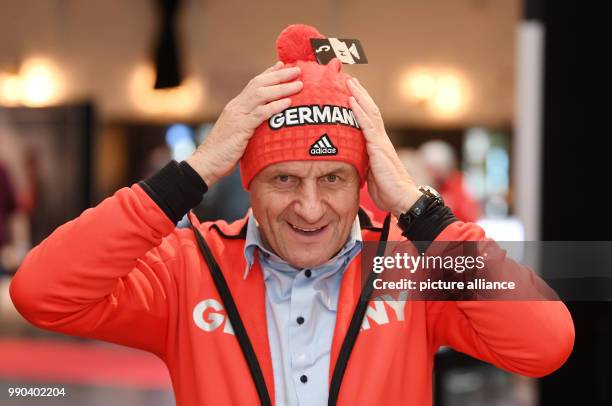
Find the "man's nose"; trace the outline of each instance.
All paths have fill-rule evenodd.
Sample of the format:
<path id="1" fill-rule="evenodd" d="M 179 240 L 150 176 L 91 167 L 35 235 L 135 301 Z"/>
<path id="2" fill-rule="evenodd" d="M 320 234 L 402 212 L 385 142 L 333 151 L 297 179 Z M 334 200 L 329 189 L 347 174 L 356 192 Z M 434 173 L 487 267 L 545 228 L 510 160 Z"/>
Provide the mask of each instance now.
<path id="1" fill-rule="evenodd" d="M 299 216 L 307 223 L 314 224 L 321 220 L 325 213 L 325 204 L 322 196 L 315 182 L 304 182 L 299 189 L 297 198 L 294 204 L 294 211 Z"/>

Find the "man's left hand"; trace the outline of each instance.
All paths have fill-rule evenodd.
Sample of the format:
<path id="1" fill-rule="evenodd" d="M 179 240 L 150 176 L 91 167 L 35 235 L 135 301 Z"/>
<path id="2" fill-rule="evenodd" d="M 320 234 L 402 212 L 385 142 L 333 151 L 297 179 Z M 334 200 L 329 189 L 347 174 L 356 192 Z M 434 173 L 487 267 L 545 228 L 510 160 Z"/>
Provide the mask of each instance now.
<path id="1" fill-rule="evenodd" d="M 405 168 L 398 155 L 385 130 L 383 120 L 379 109 L 371 97 L 362 85 L 353 77 L 346 82 L 353 96 L 348 100 L 364 135 L 370 163 L 367 179 L 368 190 L 374 202 L 381 210 L 388 211 L 397 217 L 411 207 L 422 194 Z"/>

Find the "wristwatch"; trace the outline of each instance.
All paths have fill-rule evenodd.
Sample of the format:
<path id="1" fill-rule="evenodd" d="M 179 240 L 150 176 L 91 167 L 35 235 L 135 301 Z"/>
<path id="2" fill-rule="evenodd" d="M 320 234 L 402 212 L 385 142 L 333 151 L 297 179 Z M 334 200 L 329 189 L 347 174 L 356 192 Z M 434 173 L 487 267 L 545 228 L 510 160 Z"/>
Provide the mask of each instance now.
<path id="1" fill-rule="evenodd" d="M 417 188 L 423 193 L 423 194 L 408 210 L 400 215 L 398 219 L 398 225 L 402 230 L 406 231 L 414 221 L 426 211 L 430 206 L 434 205 L 436 206 L 444 204 L 442 197 L 432 186 L 422 185 Z"/>

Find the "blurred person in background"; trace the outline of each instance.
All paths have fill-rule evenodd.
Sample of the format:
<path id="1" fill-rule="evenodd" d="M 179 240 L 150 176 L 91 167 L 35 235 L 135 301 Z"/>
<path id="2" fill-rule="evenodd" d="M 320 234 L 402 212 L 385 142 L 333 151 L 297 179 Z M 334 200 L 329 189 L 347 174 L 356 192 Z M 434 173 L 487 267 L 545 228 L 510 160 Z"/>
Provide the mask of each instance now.
<path id="1" fill-rule="evenodd" d="M 433 187 L 441 194 L 446 204 L 453 212 L 458 219 L 467 222 L 474 222 L 481 218 L 483 213 L 480 203 L 472 197 L 464 181 L 463 175 L 457 162 L 457 158 L 452 146 L 445 142 L 440 140 L 432 140 L 426 142 L 419 147 L 418 152 L 421 161 Z"/>
<path id="2" fill-rule="evenodd" d="M 32 150 L 25 149 L 18 132 L 9 125 L 0 129 L 0 183 L 0 267 L 4 268 L 3 272 L 14 272 L 32 246 L 31 229 L 31 217 L 37 202 L 37 185 L 32 176 L 32 163 L 35 159 L 35 155 Z"/>
<path id="3" fill-rule="evenodd" d="M 17 206 L 17 199 L 14 187 L 7 169 L 0 160 L 0 277 L 5 273 L 4 262 L 4 249 L 5 245 L 8 241 L 9 236 L 10 222 L 12 215 L 16 212 Z"/>
<path id="4" fill-rule="evenodd" d="M 243 91 L 226 105 L 209 136 L 186 161 L 170 163 L 149 178 L 124 189 L 60 227 L 29 253 L 9 287 L 14 304 L 24 317 L 36 325 L 58 332 L 104 340 L 151 351 L 168 365 L 178 405 L 272 405 L 308 406 L 333 405 L 431 405 L 433 357 L 440 346 L 447 345 L 504 369 L 529 376 L 541 376 L 556 370 L 568 358 L 574 343 L 573 323 L 565 305 L 559 301 L 511 302 L 388 301 L 374 311 L 384 311 L 388 322 L 362 328 L 369 302 L 360 300 L 362 248 L 366 242 L 407 241 L 485 241 L 485 233 L 477 224 L 461 222 L 431 189 L 417 186 L 403 165 L 387 135 L 379 109 L 360 82 L 343 73 L 337 57 L 324 66 L 317 63 L 309 38 L 324 38 L 313 27 L 298 25 L 287 27 L 276 42 L 280 61 L 250 81 Z M 176 229 L 176 223 L 198 203 L 208 188 L 230 173 L 240 164 L 243 186 L 250 191 L 252 211 L 244 218 L 230 224 L 223 221 L 201 223 L 191 214 L 192 229 Z M 366 180 L 372 201 L 388 214 L 382 228 L 359 209 L 359 190 Z M 516 277 L 536 278 L 528 269 L 514 266 Z"/>

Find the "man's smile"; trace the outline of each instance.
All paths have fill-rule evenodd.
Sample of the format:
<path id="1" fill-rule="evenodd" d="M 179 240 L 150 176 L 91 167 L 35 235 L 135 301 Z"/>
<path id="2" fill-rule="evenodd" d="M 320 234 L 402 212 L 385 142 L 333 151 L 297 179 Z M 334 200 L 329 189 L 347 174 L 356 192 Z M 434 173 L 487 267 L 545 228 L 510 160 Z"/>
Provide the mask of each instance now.
<path id="1" fill-rule="evenodd" d="M 327 229 L 327 225 L 325 225 L 317 227 L 308 227 L 298 226 L 293 224 L 289 222 L 287 222 L 291 228 L 295 233 L 300 235 L 303 236 L 312 237 L 320 235 Z"/>

